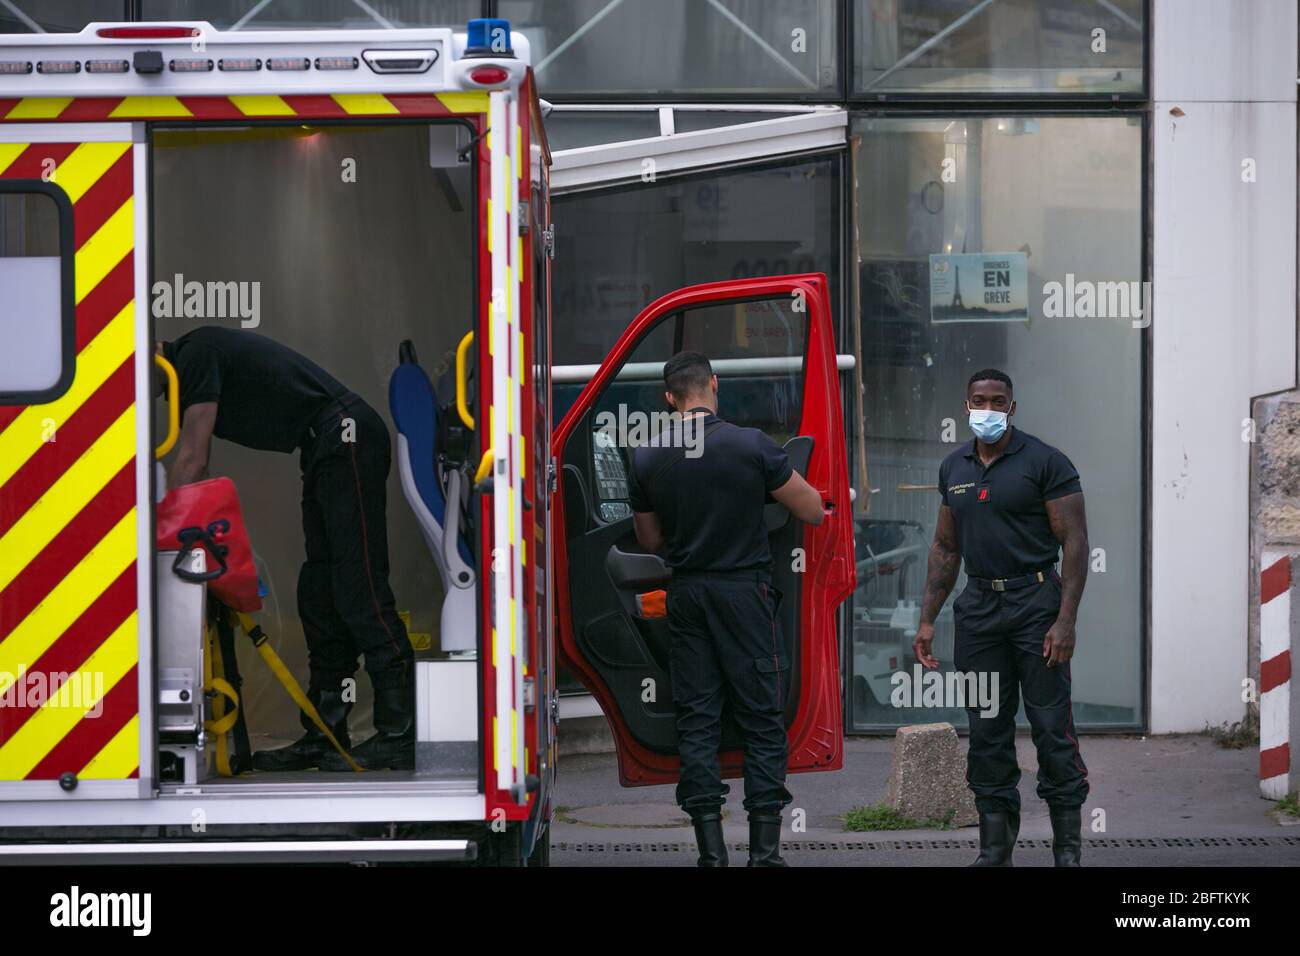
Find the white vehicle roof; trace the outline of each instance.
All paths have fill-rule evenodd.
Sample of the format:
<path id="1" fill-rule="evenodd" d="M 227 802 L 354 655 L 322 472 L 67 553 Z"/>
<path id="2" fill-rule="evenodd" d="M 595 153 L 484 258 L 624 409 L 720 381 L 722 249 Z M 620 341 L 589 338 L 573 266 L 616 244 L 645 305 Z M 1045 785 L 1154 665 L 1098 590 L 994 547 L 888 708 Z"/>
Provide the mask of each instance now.
<path id="1" fill-rule="evenodd" d="M 466 57 L 467 33 L 445 28 L 221 31 L 204 20 L 160 23 L 92 23 L 77 34 L 38 33 L 4 35 L 0 40 L 0 97 L 91 97 L 289 95 L 476 91 L 499 87 L 472 82 L 467 75 L 470 69 L 487 65 L 505 67 L 510 78 L 503 86 L 517 86 L 531 60 L 528 39 L 518 31 L 510 33 L 514 56 Z M 161 72 L 147 73 L 137 70 L 136 53 L 159 52 L 164 63 Z M 179 35 L 158 36 L 163 29 Z"/>

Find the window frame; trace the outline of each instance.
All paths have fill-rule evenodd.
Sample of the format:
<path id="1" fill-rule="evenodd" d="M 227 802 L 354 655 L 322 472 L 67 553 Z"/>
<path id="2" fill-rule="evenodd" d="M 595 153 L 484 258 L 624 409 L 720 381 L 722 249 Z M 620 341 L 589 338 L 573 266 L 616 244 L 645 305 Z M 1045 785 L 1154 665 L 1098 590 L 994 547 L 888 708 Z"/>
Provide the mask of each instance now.
<path id="1" fill-rule="evenodd" d="M 54 202 L 58 218 L 58 254 L 60 261 L 60 300 L 59 321 L 61 336 L 61 367 L 59 377 L 53 385 L 45 389 L 30 391 L 16 391 L 5 388 L 0 382 L 0 406 L 26 406 L 48 404 L 67 392 L 75 376 L 76 354 L 75 241 L 73 206 L 65 191 L 53 183 L 38 179 L 0 179 L 0 195 L 15 194 L 19 195 L 36 194 L 47 196 Z"/>
<path id="2" fill-rule="evenodd" d="M 850 106 L 850 136 L 856 118 L 947 119 L 1126 117 L 1137 119 L 1140 125 L 1139 247 L 1140 281 L 1152 281 L 1151 242 L 1153 215 L 1150 169 L 1153 131 L 1151 114 L 1141 101 L 1116 103 L 1109 107 L 1095 101 L 1085 105 L 1054 100 L 1015 101 L 999 94 L 978 94 L 950 104 L 895 103 L 888 107 L 867 108 Z M 1139 535 L 1138 680 L 1141 695 L 1132 724 L 1085 724 L 1081 732 L 1094 736 L 1119 736 L 1148 732 L 1151 726 L 1152 592 L 1152 489 L 1154 354 L 1150 328 L 1143 329 L 1138 356 L 1139 391 L 1140 485 L 1138 496 L 1141 526 Z M 847 736 L 868 737 L 892 733 L 901 725 L 868 723 L 856 727 L 852 690 L 848 690 L 844 702 L 844 731 Z M 842 676 L 847 687 L 851 674 L 852 629 L 842 630 L 844 644 L 841 650 Z M 846 426 L 846 434 L 851 462 L 859 434 Z M 849 321 L 862 322 L 861 304 L 856 303 Z M 1017 723 L 1017 732 L 1023 734 L 1024 728 Z M 1149 70 L 1149 58 L 1143 70 Z"/>
<path id="3" fill-rule="evenodd" d="M 857 88 L 856 23 L 858 0 L 843 0 L 841 37 L 844 45 L 840 60 L 852 65 L 843 76 L 844 102 L 851 111 L 859 111 L 875 105 L 879 109 L 889 105 L 946 106 L 956 111 L 995 103 L 1005 105 L 1007 109 L 1046 114 L 1069 105 L 1097 108 L 1102 103 L 1113 103 L 1117 109 L 1137 109 L 1151 98 L 1151 36 L 1152 0 L 1142 0 L 1143 25 L 1141 43 L 1141 89 L 1121 93 L 1105 91 L 1087 93 L 1030 91 L 1026 92 L 992 88 L 975 90 L 895 91 L 868 92 Z"/>

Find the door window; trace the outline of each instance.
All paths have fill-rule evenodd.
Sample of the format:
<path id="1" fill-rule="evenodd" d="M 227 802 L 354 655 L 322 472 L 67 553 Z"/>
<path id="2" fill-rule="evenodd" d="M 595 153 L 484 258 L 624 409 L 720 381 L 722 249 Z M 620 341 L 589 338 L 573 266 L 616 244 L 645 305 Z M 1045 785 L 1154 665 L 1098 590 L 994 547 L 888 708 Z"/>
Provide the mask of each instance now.
<path id="1" fill-rule="evenodd" d="M 0 182 L 0 289 L 3 293 L 4 309 L 0 311 L 0 340 L 6 344 L 0 351 L 0 404 L 30 404 L 52 400 L 71 382 L 75 338 L 72 284 L 72 247 L 71 208 L 65 195 L 55 187 L 42 182 Z"/>

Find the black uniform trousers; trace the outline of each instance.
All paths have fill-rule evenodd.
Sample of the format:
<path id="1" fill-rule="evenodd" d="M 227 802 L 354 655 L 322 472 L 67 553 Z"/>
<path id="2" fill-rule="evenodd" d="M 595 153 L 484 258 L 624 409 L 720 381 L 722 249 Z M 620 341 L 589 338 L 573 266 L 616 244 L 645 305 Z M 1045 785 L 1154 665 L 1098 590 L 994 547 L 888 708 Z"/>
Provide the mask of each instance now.
<path id="1" fill-rule="evenodd" d="M 720 811 L 729 788 L 722 783 L 719 754 L 724 703 L 728 702 L 743 741 L 744 807 L 749 812 L 779 813 L 793 798 L 785 787 L 788 745 L 784 714 L 791 674 L 777 615 L 780 597 L 766 572 L 731 572 L 711 574 L 675 575 L 667 589 L 666 605 L 671 638 L 670 671 L 679 740 L 680 776 L 676 792 L 677 803 L 690 815 Z"/>
<path id="2" fill-rule="evenodd" d="M 967 779 L 981 813 L 1020 809 L 1018 785 L 1021 776 L 1015 750 L 1016 717 L 1021 695 L 1038 758 L 1037 794 L 1052 807 L 1081 807 L 1089 791 L 1086 767 L 1082 760 L 1072 718 L 1070 663 L 1047 667 L 1043 651 L 1044 637 L 1060 611 L 1061 581 L 1055 570 L 1050 570 L 1043 582 L 999 592 L 970 580 L 955 602 L 955 666 L 958 672 L 984 674 L 997 677 L 997 712 L 986 715 L 977 703 L 968 700 L 969 732 Z"/>
<path id="3" fill-rule="evenodd" d="M 413 651 L 389 584 L 389 563 L 386 530 L 386 483 L 391 465 L 390 437 L 383 419 L 359 397 L 349 394 L 329 405 L 305 438 L 301 456 L 303 479 L 302 515 L 306 557 L 298 580 L 297 601 L 308 650 L 312 700 L 320 690 L 338 691 L 357 672 L 357 657 L 362 654 L 376 692 L 412 693 L 414 678 Z M 304 713 L 301 717 L 304 728 L 314 727 Z"/>

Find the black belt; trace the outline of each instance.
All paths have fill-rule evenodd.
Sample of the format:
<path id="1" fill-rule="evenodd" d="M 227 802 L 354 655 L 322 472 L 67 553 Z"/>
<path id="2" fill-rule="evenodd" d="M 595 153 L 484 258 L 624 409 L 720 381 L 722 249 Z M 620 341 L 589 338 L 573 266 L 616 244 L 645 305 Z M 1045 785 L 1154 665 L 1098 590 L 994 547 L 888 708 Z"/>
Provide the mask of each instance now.
<path id="1" fill-rule="evenodd" d="M 771 583 L 771 571 L 764 569 L 727 570 L 695 570 L 673 569 L 672 580 L 703 579 L 712 579 L 738 581 L 752 581 L 756 583 Z"/>
<path id="2" fill-rule="evenodd" d="M 988 589 L 998 592 L 1017 589 L 1044 582 L 1049 574 L 1055 571 L 1054 565 L 1045 569 L 1014 577 L 1004 578 L 982 578 L 968 575 L 968 581 L 973 583 L 981 589 Z"/>

